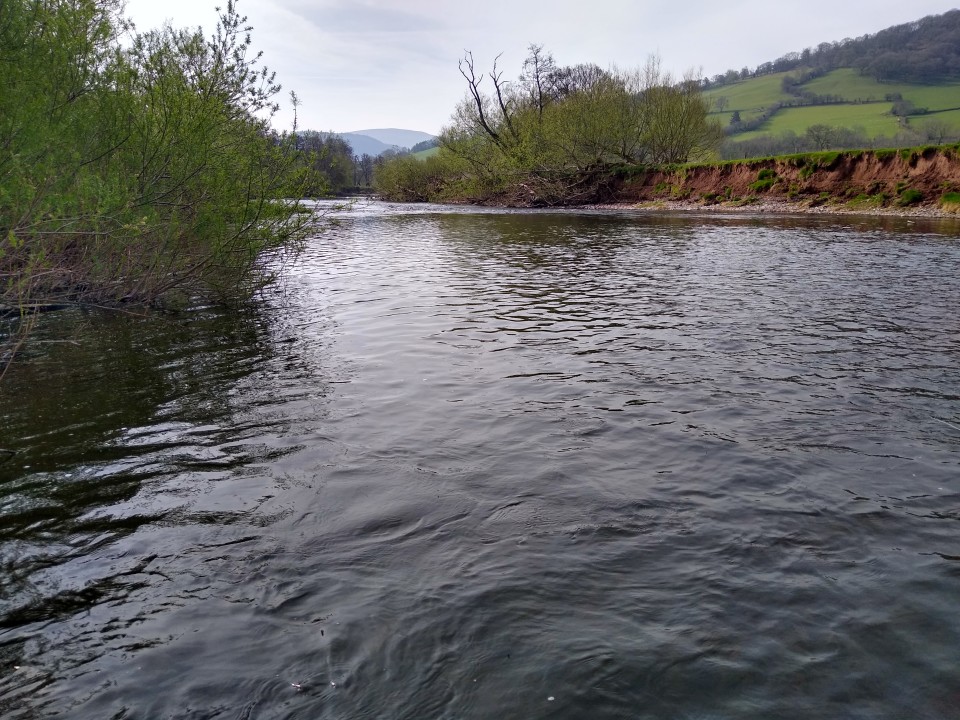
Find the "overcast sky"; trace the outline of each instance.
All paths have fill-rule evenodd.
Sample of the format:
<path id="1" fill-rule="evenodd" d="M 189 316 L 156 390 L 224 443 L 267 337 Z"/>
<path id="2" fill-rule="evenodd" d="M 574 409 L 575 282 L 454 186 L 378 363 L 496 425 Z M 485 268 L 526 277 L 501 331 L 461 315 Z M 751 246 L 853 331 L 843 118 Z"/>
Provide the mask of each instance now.
<path id="1" fill-rule="evenodd" d="M 281 130 L 292 120 L 286 91 L 295 90 L 301 99 L 300 128 L 345 131 L 390 127 L 439 132 L 466 89 L 456 65 L 465 50 L 472 50 L 479 69 L 486 70 L 499 52 L 505 77 L 517 77 L 529 43 L 542 44 L 562 66 L 591 61 L 603 67 L 637 68 L 653 53 L 659 54 L 665 68 L 679 74 L 692 67 L 711 77 L 730 68 L 750 67 L 823 42 L 855 37 L 952 9 L 958 0 L 852 0 L 686 0 L 679 2 L 651 2 L 636 0 L 484 0 L 475 3 L 412 0 L 239 0 L 238 8 L 254 27 L 253 42 L 284 87 L 283 109 L 273 122 Z M 127 13 L 142 31 L 169 21 L 176 27 L 202 26 L 208 35 L 216 23 L 215 6 L 227 0 L 127 0 Z"/>

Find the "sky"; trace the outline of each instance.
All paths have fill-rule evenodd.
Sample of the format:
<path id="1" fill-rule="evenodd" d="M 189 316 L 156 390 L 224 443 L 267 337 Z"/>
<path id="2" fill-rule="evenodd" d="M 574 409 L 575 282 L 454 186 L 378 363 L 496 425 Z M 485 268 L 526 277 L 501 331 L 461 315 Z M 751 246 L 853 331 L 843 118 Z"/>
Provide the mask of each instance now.
<path id="1" fill-rule="evenodd" d="M 475 3 L 427 0 L 238 0 L 237 7 L 253 27 L 252 42 L 283 87 L 282 109 L 271 121 L 277 130 L 289 129 L 293 117 L 288 91 L 293 89 L 300 98 L 299 128 L 343 132 L 375 128 L 402 128 L 437 134 L 467 90 L 457 64 L 467 50 L 472 51 L 478 71 L 488 71 L 498 53 L 505 80 L 518 77 L 530 43 L 542 45 L 561 66 L 589 62 L 605 67 L 633 68 L 642 66 L 651 54 L 659 55 L 663 68 L 679 75 L 690 69 L 712 76 L 731 68 L 751 67 L 820 43 L 856 37 L 954 8 L 958 0 L 843 0 L 723 0 L 688 0 L 678 3 L 625 0 L 488 0 Z M 227 0 L 127 0 L 127 14 L 142 32 L 169 22 L 173 27 L 202 27 L 209 36 L 219 16 L 214 8 Z"/>

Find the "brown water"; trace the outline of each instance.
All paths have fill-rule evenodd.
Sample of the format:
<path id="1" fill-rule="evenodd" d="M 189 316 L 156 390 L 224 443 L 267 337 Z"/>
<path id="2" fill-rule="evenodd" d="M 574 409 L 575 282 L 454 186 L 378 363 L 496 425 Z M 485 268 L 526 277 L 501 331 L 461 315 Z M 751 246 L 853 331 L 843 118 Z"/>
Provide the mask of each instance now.
<path id="1" fill-rule="evenodd" d="M 150 318 L 76 311 L 49 314 L 0 388 L 0 446 L 16 453 L 0 465 L 0 715 L 4 718 L 960 718 L 960 233 L 956 225 L 915 221 L 509 212 L 371 204 L 346 214 L 313 243 L 279 289 L 240 313 L 207 309 Z"/>

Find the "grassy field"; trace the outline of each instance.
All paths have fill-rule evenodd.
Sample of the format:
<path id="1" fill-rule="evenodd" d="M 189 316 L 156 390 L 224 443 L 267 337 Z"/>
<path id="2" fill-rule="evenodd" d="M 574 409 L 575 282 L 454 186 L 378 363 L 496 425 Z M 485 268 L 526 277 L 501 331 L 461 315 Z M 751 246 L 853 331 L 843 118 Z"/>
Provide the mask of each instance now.
<path id="1" fill-rule="evenodd" d="M 853 129 L 860 128 L 870 137 L 895 135 L 899 129 L 897 119 L 889 113 L 890 103 L 874 103 L 870 104 L 811 106 L 782 109 L 756 131 L 736 135 L 736 139 L 748 139 L 764 134 L 778 135 L 787 131 L 791 131 L 799 135 L 803 134 L 809 126 L 820 124 Z"/>
<path id="2" fill-rule="evenodd" d="M 883 101 L 886 95 L 899 92 L 904 99 L 912 101 L 919 107 L 926 107 L 932 110 L 960 108 L 960 82 L 940 85 L 922 85 L 898 83 L 880 83 L 872 78 L 860 75 L 855 69 L 844 68 L 833 71 L 822 77 L 813 80 L 803 85 L 803 89 L 819 94 L 838 95 L 852 102 L 861 101 Z"/>
<path id="3" fill-rule="evenodd" d="M 960 83 L 946 83 L 939 85 L 924 85 L 900 83 L 881 83 L 850 68 L 842 68 L 805 83 L 801 89 L 820 95 L 834 95 L 846 99 L 849 103 L 788 108 L 781 110 L 758 130 L 732 136 L 740 141 L 760 136 L 791 131 L 801 135 L 810 125 L 821 124 L 852 129 L 861 128 L 870 136 L 894 136 L 899 129 L 896 118 L 890 114 L 892 103 L 884 97 L 896 92 L 919 108 L 928 108 L 929 115 L 910 117 L 911 127 L 920 128 L 926 122 L 937 120 L 953 126 L 960 132 Z M 791 73 L 778 73 L 711 89 L 703 95 L 715 110 L 717 97 L 726 97 L 727 104 L 723 112 L 713 112 L 710 116 L 727 126 L 734 110 L 740 111 L 741 120 L 748 121 L 778 102 L 788 102 L 794 97 L 783 92 L 781 86 L 783 77 Z"/>
<path id="4" fill-rule="evenodd" d="M 717 97 L 725 97 L 728 102 L 724 112 L 728 117 L 735 110 L 740 112 L 742 117 L 745 112 L 755 116 L 762 109 L 781 101 L 786 102 L 792 97 L 781 91 L 782 78 L 788 73 L 776 73 L 716 88 L 705 92 L 704 96 L 715 110 Z"/>
<path id="5" fill-rule="evenodd" d="M 960 128 L 960 108 L 954 110 L 944 111 L 931 113 L 927 115 L 914 117 L 910 119 L 910 126 L 919 128 L 928 122 L 943 122 L 956 128 Z"/>

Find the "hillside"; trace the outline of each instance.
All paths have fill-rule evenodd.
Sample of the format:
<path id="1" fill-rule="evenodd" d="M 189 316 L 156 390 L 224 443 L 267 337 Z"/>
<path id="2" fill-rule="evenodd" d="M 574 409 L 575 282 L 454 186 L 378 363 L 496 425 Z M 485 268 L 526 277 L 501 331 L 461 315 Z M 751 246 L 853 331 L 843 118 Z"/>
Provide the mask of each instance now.
<path id="1" fill-rule="evenodd" d="M 365 154 L 375 157 L 389 150 L 393 150 L 397 149 L 395 146 L 387 144 L 375 138 L 365 134 L 352 133 L 338 133 L 339 137 L 349 143 L 353 151 L 354 155 L 361 156 Z"/>
<path id="2" fill-rule="evenodd" d="M 421 142 L 432 140 L 435 136 L 425 132 L 412 130 L 393 128 L 382 128 L 351 131 L 342 135 L 362 135 L 376 140 L 388 147 L 396 147 L 408 149 Z"/>
<path id="3" fill-rule="evenodd" d="M 791 53 L 775 61 L 762 64 L 752 71 L 730 71 L 705 82 L 705 97 L 710 105 L 712 117 L 721 123 L 729 137 L 723 151 L 726 158 L 832 148 L 912 145 L 927 142 L 939 143 L 960 139 L 960 57 L 954 65 L 944 62 L 960 52 L 960 11 L 952 11 L 940 16 L 933 16 L 857 39 L 819 45 L 817 49 Z M 899 65 L 897 70 L 882 70 L 893 57 Z M 815 127 L 819 134 L 809 132 Z"/>
<path id="4" fill-rule="evenodd" d="M 790 52 L 775 60 L 761 64 L 753 70 L 730 70 L 707 80 L 707 86 L 713 88 L 752 78 L 783 72 L 792 72 L 804 69 L 821 73 L 840 68 L 852 68 L 862 75 L 871 77 L 880 82 L 935 83 L 960 79 L 960 10 L 954 9 L 943 14 L 927 16 L 916 21 L 895 26 L 853 39 L 823 42 L 813 48 Z"/>

